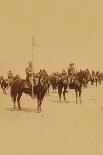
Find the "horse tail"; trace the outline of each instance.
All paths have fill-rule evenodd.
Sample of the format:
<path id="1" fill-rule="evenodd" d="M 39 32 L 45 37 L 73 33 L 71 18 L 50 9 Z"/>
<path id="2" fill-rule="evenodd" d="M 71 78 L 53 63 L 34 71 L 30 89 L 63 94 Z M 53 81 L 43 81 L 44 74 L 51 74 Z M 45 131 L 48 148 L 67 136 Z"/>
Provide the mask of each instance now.
<path id="1" fill-rule="evenodd" d="M 15 85 L 11 85 L 11 87 L 10 94 L 13 101 L 14 101 L 17 95 L 16 88 L 15 90 Z"/>

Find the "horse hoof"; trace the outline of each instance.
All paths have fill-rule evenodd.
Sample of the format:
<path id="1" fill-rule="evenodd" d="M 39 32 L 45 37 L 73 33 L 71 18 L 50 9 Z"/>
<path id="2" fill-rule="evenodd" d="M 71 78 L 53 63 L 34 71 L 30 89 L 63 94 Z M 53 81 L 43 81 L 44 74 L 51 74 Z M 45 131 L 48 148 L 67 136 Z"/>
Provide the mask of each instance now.
<path id="1" fill-rule="evenodd" d="M 36 112 L 39 113 L 42 111 L 39 109 L 37 109 Z"/>
<path id="2" fill-rule="evenodd" d="M 66 101 L 66 99 L 64 98 L 65 103 Z"/>
<path id="3" fill-rule="evenodd" d="M 19 110 L 21 110 L 21 107 L 18 107 Z"/>
<path id="4" fill-rule="evenodd" d="M 36 112 L 39 113 L 41 112 L 41 107 L 37 107 L 37 108 Z"/>
<path id="5" fill-rule="evenodd" d="M 59 99 L 59 102 L 61 102 L 61 99 Z"/>

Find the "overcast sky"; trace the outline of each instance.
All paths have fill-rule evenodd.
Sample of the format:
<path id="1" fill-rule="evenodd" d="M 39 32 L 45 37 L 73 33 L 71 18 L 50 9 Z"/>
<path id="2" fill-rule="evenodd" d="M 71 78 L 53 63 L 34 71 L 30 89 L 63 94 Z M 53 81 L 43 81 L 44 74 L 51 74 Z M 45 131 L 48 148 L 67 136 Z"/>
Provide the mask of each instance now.
<path id="1" fill-rule="evenodd" d="M 27 61 L 31 59 L 32 45 L 31 47 L 32 40 L 31 42 L 32 34 L 36 40 L 37 46 L 35 49 L 34 56 L 34 70 L 37 70 L 41 68 L 47 68 L 50 72 L 55 71 L 61 70 L 63 68 L 67 68 L 70 62 L 74 62 L 77 68 L 85 68 L 87 67 L 91 69 L 93 68 L 96 69 L 103 70 L 103 10 L 102 8 L 103 4 L 102 0 L 67 0 L 7 0 L 3 0 L 0 5 L 0 73 L 5 73 L 9 70 L 13 70 L 14 74 L 24 74 L 25 67 L 27 66 Z"/>

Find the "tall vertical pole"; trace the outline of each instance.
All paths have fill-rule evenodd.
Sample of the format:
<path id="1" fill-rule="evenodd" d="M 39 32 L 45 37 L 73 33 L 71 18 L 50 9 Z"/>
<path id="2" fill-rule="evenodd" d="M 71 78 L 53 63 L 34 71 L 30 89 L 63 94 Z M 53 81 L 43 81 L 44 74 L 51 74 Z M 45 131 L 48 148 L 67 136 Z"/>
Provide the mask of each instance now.
<path id="1" fill-rule="evenodd" d="M 33 86 L 34 88 L 33 75 L 34 71 L 33 67 L 34 55 L 34 45 L 35 47 L 34 41 L 34 37 L 32 35 L 32 98 L 34 99 Z"/>

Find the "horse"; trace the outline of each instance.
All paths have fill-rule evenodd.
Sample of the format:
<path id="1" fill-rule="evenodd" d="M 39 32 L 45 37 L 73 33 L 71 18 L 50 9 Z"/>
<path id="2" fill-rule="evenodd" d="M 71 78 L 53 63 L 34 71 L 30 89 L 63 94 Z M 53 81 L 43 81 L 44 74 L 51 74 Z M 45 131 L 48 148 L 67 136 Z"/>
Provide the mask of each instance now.
<path id="1" fill-rule="evenodd" d="M 95 82 L 97 88 L 98 84 L 100 84 L 101 86 L 102 81 L 102 77 L 100 76 L 95 75 L 97 76 L 93 77 L 95 76 L 91 77 L 91 85 L 94 85 Z"/>
<path id="2" fill-rule="evenodd" d="M 50 86 L 50 82 L 49 78 L 47 79 L 44 78 L 43 81 L 44 84 L 46 89 L 46 95 L 49 95 L 50 97 L 50 90 L 49 92 Z"/>
<path id="3" fill-rule="evenodd" d="M 7 90 L 9 86 L 8 81 L 8 79 L 2 79 L 0 83 L 1 83 L 1 89 L 2 89 L 4 94 L 6 94 L 6 90 Z"/>
<path id="4" fill-rule="evenodd" d="M 47 91 L 47 87 L 44 82 L 42 78 L 41 78 L 37 80 L 39 81 L 38 82 L 35 86 L 34 84 L 33 90 L 34 94 L 37 98 L 37 104 L 38 102 L 37 111 L 40 112 L 41 111 L 41 107 L 45 94 L 46 96 Z"/>
<path id="5" fill-rule="evenodd" d="M 25 86 L 27 82 L 25 79 L 16 79 L 18 80 L 14 80 L 11 85 L 11 92 L 10 90 L 11 97 L 13 100 L 14 104 L 14 108 L 16 107 L 15 104 L 17 100 L 19 111 L 21 108 L 20 103 L 20 99 L 23 93 L 29 94 L 32 98 L 32 86 L 27 88 L 26 86 L 25 88 Z M 43 99 L 45 95 L 46 89 L 40 79 L 39 79 L 37 83 L 36 82 L 36 85 L 34 81 L 33 92 L 35 96 L 36 98 L 37 96 L 38 108 L 37 106 L 37 111 L 41 111 L 41 106 Z"/>
<path id="6" fill-rule="evenodd" d="M 63 97 L 66 102 L 65 92 L 66 93 L 68 85 L 68 77 L 63 77 L 65 78 L 59 77 L 58 82 L 58 91 L 60 102 L 61 100 L 61 96 L 63 92 Z"/>
<path id="7" fill-rule="evenodd" d="M 61 96 L 63 92 L 63 97 L 65 102 L 66 100 L 65 92 L 66 94 L 68 92 L 67 89 L 69 86 L 69 89 L 74 89 L 76 94 L 76 103 L 77 105 L 78 97 L 78 93 L 79 95 L 79 100 L 81 104 L 82 102 L 81 98 L 82 86 L 85 86 L 85 83 L 87 83 L 86 78 L 86 72 L 82 71 L 78 72 L 74 77 L 74 78 L 72 82 L 70 82 L 69 77 L 65 77 L 64 79 L 61 78 L 58 83 L 58 91 L 60 102 L 61 100 Z"/>
<path id="8" fill-rule="evenodd" d="M 43 74 L 45 75 L 38 73 L 35 75 L 33 76 L 35 77 L 39 77 L 39 80 L 40 78 L 42 82 L 45 86 L 46 90 L 46 95 L 49 95 L 50 97 L 50 90 L 49 92 L 50 87 L 50 83 L 51 85 L 50 80 L 50 76 L 47 74 Z"/>
<path id="9" fill-rule="evenodd" d="M 6 90 L 11 87 L 12 82 L 17 79 L 20 79 L 20 76 L 19 75 L 15 75 L 14 77 L 10 79 L 6 79 L 2 78 L 0 79 L 1 89 L 2 89 L 4 94 L 6 94 Z"/>
<path id="10" fill-rule="evenodd" d="M 56 90 L 58 86 L 58 79 L 56 75 L 51 75 L 50 78 L 50 82 L 52 86 L 53 92 L 56 91 Z"/>
<path id="11" fill-rule="evenodd" d="M 97 83 L 98 81 L 97 77 L 93 76 L 91 76 L 90 81 L 91 81 L 91 85 L 95 85 L 93 84 L 96 83 L 96 87 L 97 87 Z"/>
<path id="12" fill-rule="evenodd" d="M 97 72 L 92 74 L 91 79 L 91 84 L 92 86 L 95 82 L 96 83 L 96 87 L 99 85 L 97 84 L 101 85 L 102 84 L 103 76 L 102 72 L 97 71 Z"/>

